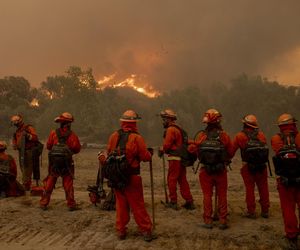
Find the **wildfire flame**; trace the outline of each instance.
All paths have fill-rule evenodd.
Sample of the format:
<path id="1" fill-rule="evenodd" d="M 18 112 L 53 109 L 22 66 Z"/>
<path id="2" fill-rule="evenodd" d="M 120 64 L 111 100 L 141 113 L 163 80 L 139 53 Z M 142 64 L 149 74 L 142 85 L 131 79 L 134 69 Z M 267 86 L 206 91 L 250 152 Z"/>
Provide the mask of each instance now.
<path id="1" fill-rule="evenodd" d="M 33 107 L 39 107 L 39 103 L 38 99 L 34 98 L 30 103 L 30 106 Z"/>
<path id="2" fill-rule="evenodd" d="M 114 79 L 116 76 L 116 74 L 113 74 L 109 76 L 104 76 L 103 79 L 102 79 L 98 81 L 99 87 L 101 90 L 106 88 L 107 87 L 115 88 L 122 87 L 128 87 L 133 89 L 138 92 L 143 94 L 151 98 L 154 98 L 160 96 L 160 92 L 154 89 L 151 85 L 147 84 L 142 84 L 138 82 L 139 80 L 137 76 L 138 75 L 133 74 L 129 77 L 124 80 L 117 83 L 116 82 L 112 83 L 111 83 Z"/>

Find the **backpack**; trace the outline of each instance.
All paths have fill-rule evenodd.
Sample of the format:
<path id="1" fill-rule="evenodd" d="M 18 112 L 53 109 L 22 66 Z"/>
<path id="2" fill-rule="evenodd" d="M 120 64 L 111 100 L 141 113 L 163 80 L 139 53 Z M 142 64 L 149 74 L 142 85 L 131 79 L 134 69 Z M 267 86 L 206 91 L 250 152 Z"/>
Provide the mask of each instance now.
<path id="1" fill-rule="evenodd" d="M 210 174 L 217 174 L 221 172 L 225 167 L 225 163 L 227 159 L 227 152 L 225 148 L 225 145 L 221 142 L 220 137 L 221 130 L 215 130 L 211 131 L 203 131 L 207 136 L 206 140 L 201 143 L 198 148 L 198 154 L 199 162 L 203 164 L 209 175 Z"/>
<path id="2" fill-rule="evenodd" d="M 196 157 L 188 151 L 188 136 L 187 132 L 180 127 L 174 124 L 173 124 L 169 126 L 171 127 L 175 127 L 179 130 L 180 130 L 182 137 L 182 145 L 175 150 L 168 150 L 167 153 L 169 153 L 175 156 L 179 156 L 181 159 L 181 164 L 186 167 L 193 166 L 194 162 L 196 161 Z M 165 133 L 164 136 L 165 138 Z M 166 131 L 165 132 L 166 134 Z"/>
<path id="3" fill-rule="evenodd" d="M 6 160 L 4 160 L 0 159 L 0 175 L 10 175 L 10 159 Z"/>
<path id="4" fill-rule="evenodd" d="M 283 142 L 283 146 L 279 151 L 278 155 L 274 156 L 273 159 L 275 170 L 276 175 L 280 176 L 286 179 L 287 184 L 296 184 L 299 180 L 300 182 L 300 152 L 297 148 L 295 142 L 295 137 L 296 137 L 295 133 L 291 133 L 287 134 L 280 133 L 279 135 L 281 138 Z"/>
<path id="5" fill-rule="evenodd" d="M 67 131 L 65 135 L 61 135 L 60 129 L 56 129 L 56 134 L 58 138 L 58 143 L 54 145 L 48 154 L 49 160 L 50 165 L 54 171 L 55 172 L 64 175 L 68 173 L 72 162 L 72 152 L 66 143 L 67 140 L 71 133 L 71 131 Z"/>
<path id="6" fill-rule="evenodd" d="M 130 134 L 134 132 L 131 131 L 127 132 L 125 132 L 121 129 L 119 130 L 118 131 L 118 140 L 116 146 L 116 147 L 108 156 L 103 167 L 102 171 L 105 178 L 108 179 L 108 185 L 109 187 L 121 190 L 125 188 L 128 184 L 130 175 L 129 170 L 130 165 L 127 160 L 126 155 L 126 146 Z"/>
<path id="7" fill-rule="evenodd" d="M 248 167 L 250 171 L 254 173 L 258 171 L 262 171 L 266 166 L 267 161 L 268 163 L 269 157 L 269 150 L 266 144 L 258 139 L 258 130 L 256 129 L 252 131 L 244 130 L 243 129 L 243 133 L 248 137 L 248 141 L 245 148 L 241 150 L 241 157 L 244 162 L 247 162 Z"/>

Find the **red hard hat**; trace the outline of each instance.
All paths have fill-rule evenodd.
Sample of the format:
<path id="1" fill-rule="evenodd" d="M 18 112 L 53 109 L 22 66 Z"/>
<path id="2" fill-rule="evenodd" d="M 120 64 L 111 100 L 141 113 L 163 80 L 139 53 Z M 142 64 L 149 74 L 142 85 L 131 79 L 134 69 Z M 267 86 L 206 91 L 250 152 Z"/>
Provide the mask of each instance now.
<path id="1" fill-rule="evenodd" d="M 242 120 L 243 123 L 253 128 L 258 128 L 258 123 L 257 119 L 255 115 L 249 114 L 251 115 L 246 115 Z"/>
<path id="2" fill-rule="evenodd" d="M 65 112 L 63 113 L 59 116 L 54 119 L 54 121 L 58 123 L 65 122 L 72 122 L 74 121 L 74 117 L 69 113 L 67 112 Z"/>
<path id="3" fill-rule="evenodd" d="M 175 120 L 177 119 L 177 115 L 173 110 L 169 109 L 166 109 L 160 112 L 160 116 L 163 118 L 169 118 Z"/>
<path id="4" fill-rule="evenodd" d="M 136 122 L 142 118 L 134 111 L 132 110 L 128 110 L 126 111 L 122 114 L 122 115 L 120 119 L 120 121 L 127 122 Z"/>
<path id="5" fill-rule="evenodd" d="M 208 109 L 205 113 L 203 117 L 202 123 L 203 122 L 204 123 L 219 123 L 221 121 L 221 117 L 222 117 L 221 113 L 215 109 Z"/>
<path id="6" fill-rule="evenodd" d="M 280 115 L 278 119 L 277 124 L 279 126 L 289 124 L 293 124 L 297 122 L 297 121 L 291 114 L 285 113 L 281 115 Z"/>

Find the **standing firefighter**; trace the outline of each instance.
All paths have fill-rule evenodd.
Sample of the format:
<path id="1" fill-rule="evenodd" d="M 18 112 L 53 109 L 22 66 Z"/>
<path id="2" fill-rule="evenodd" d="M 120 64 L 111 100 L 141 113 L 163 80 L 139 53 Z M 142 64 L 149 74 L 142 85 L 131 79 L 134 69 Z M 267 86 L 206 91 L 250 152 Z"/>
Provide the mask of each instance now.
<path id="1" fill-rule="evenodd" d="M 13 146 L 15 150 L 18 150 L 19 154 L 19 161 L 20 167 L 22 174 L 22 180 L 25 190 L 27 191 L 31 189 L 31 179 L 32 173 L 34 178 L 38 184 L 40 178 L 39 163 L 39 154 L 36 148 L 38 147 L 39 143 L 36 131 L 31 125 L 25 125 L 23 121 L 23 117 L 20 115 L 15 115 L 11 117 L 11 123 L 18 128 L 17 129 L 13 137 Z"/>
<path id="2" fill-rule="evenodd" d="M 296 126 L 296 120 L 292 115 L 284 113 L 278 119 L 278 124 L 280 132 L 272 137 L 271 141 L 272 147 L 275 153 L 273 160 L 276 175 L 278 176 L 277 181 L 277 189 L 278 189 L 281 206 L 285 229 L 286 236 L 293 249 L 297 249 L 297 237 L 299 233 L 299 224 L 298 217 L 295 210 L 297 205 L 299 211 L 300 208 L 300 134 Z"/>
<path id="3" fill-rule="evenodd" d="M 214 109 L 208 109 L 204 115 L 203 122 L 207 124 L 206 129 L 198 133 L 195 138 L 195 144 L 197 145 L 198 153 L 198 157 L 201 164 L 199 179 L 203 194 L 203 205 L 204 211 L 203 216 L 204 222 L 203 227 L 210 229 L 213 227 L 213 220 L 212 216 L 213 212 L 212 199 L 214 186 L 215 186 L 217 198 L 217 206 L 219 221 L 219 228 L 224 229 L 228 228 L 227 219 L 228 210 L 227 209 L 227 192 L 228 186 L 226 165 L 229 163 L 232 156 L 232 145 L 229 135 L 221 128 L 221 113 Z"/>
<path id="4" fill-rule="evenodd" d="M 3 196 L 7 197 L 14 196 L 19 196 L 24 195 L 24 190 L 21 184 L 19 184 L 17 180 L 16 181 L 17 173 L 17 167 L 14 158 L 10 155 L 5 152 L 7 147 L 6 143 L 4 141 L 0 141 L 0 191 L 1 197 Z"/>
<path id="5" fill-rule="evenodd" d="M 68 206 L 70 211 L 76 210 L 77 208 L 76 203 L 74 199 L 74 190 L 73 186 L 74 172 L 74 163 L 72 157 L 73 154 L 79 153 L 81 147 L 78 136 L 71 130 L 71 124 L 74 120 L 73 116 L 67 112 L 63 112 L 60 116 L 55 118 L 55 123 L 60 123 L 60 127 L 55 130 L 52 130 L 49 136 L 47 143 L 47 148 L 49 151 L 48 158 L 49 156 L 49 173 L 44 182 L 44 188 L 45 190 L 40 201 L 40 205 L 43 210 L 46 210 L 48 205 L 50 201 L 50 198 L 58 177 L 61 176 Z"/>
<path id="6" fill-rule="evenodd" d="M 151 241 L 156 237 L 152 234 L 153 226 L 150 217 L 145 207 L 144 201 L 142 180 L 140 174 L 140 161 L 151 161 L 152 153 L 147 150 L 143 137 L 138 133 L 137 122 L 140 118 L 133 110 L 126 110 L 120 119 L 121 123 L 121 128 L 110 136 L 107 147 L 107 155 L 108 155 L 103 168 L 104 175 L 109 181 L 110 186 L 114 188 L 116 199 L 116 229 L 120 240 L 126 239 L 127 225 L 130 219 L 130 209 L 132 212 L 135 220 L 143 236 L 145 241 Z"/>
<path id="7" fill-rule="evenodd" d="M 176 210 L 178 209 L 177 200 L 177 183 L 179 184 L 181 195 L 185 201 L 183 207 L 189 210 L 195 209 L 192 194 L 191 195 L 189 184 L 186 177 L 186 168 L 189 164 L 185 165 L 182 152 L 184 151 L 183 145 L 187 149 L 188 140 L 186 132 L 180 127 L 176 124 L 177 116 L 175 112 L 171 109 L 167 109 L 159 113 L 163 121 L 163 127 L 165 128 L 163 146 L 159 152 L 159 156 L 162 156 L 165 152 L 168 156 L 169 165 L 167 178 L 169 193 L 170 202 L 166 206 Z"/>
<path id="8" fill-rule="evenodd" d="M 234 152 L 239 148 L 240 148 L 243 165 L 241 169 L 241 174 L 245 185 L 246 193 L 246 197 L 247 211 L 245 216 L 249 218 L 256 218 L 256 214 L 255 211 L 256 207 L 255 200 L 255 183 L 257 186 L 260 198 L 259 202 L 261 206 L 261 215 L 264 219 L 269 217 L 269 208 L 270 204 L 269 199 L 268 180 L 267 179 L 268 175 L 267 168 L 268 158 L 268 154 L 269 150 L 266 144 L 266 138 L 262 131 L 259 130 L 257 119 L 254 115 L 247 115 L 242 119 L 243 125 L 243 130 L 236 134 L 233 142 Z"/>

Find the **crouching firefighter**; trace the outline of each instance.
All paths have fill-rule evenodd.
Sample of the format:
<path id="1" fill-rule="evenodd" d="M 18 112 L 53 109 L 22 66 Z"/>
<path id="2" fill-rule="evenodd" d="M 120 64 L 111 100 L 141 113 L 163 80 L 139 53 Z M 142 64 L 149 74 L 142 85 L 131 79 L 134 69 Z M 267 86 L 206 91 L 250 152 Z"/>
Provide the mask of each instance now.
<path id="1" fill-rule="evenodd" d="M 245 217 L 256 219 L 255 184 L 257 185 L 258 190 L 260 198 L 259 202 L 261 206 L 261 216 L 268 219 L 269 215 L 270 200 L 269 202 L 268 178 L 267 163 L 269 163 L 269 150 L 266 143 L 266 138 L 263 132 L 259 130 L 257 118 L 253 115 L 250 114 L 245 116 L 242 120 L 243 124 L 243 130 L 236 134 L 233 142 L 234 152 L 239 148 L 240 148 L 243 165 L 240 172 L 243 179 L 246 191 L 246 196 L 247 212 L 245 213 Z"/>
<path id="2" fill-rule="evenodd" d="M 205 112 L 202 122 L 207 124 L 207 127 L 195 135 L 195 143 L 197 147 L 199 161 L 201 164 L 199 175 L 199 179 L 203 195 L 203 207 L 204 211 L 203 216 L 204 222 L 203 227 L 209 229 L 213 228 L 213 219 L 212 215 L 213 213 L 212 198 L 214 185 L 215 186 L 217 198 L 217 206 L 219 221 L 219 228 L 224 229 L 228 228 L 227 219 L 228 210 L 227 207 L 227 192 L 228 186 L 226 165 L 229 163 L 232 156 L 232 144 L 229 135 L 222 129 L 221 122 L 222 114 L 214 109 L 210 109 Z"/>
<path id="3" fill-rule="evenodd" d="M 2 141 L 0 141 L 0 193 L 1 197 L 6 197 L 21 196 L 25 194 L 25 191 L 23 186 L 16 180 L 17 174 L 17 168 L 16 163 L 13 157 L 5 152 L 7 147 L 7 146 L 6 142 Z"/>
<path id="4" fill-rule="evenodd" d="M 135 221 L 144 237 L 144 241 L 152 241 L 156 236 L 152 233 L 153 227 L 150 217 L 145 207 L 144 201 L 142 180 L 140 174 L 140 161 L 151 161 L 152 153 L 147 150 L 143 137 L 138 133 L 137 122 L 140 118 L 133 110 L 126 110 L 120 119 L 121 123 L 121 128 L 110 136 L 107 147 L 107 158 L 104 163 L 103 171 L 104 175 L 108 180 L 110 185 L 114 190 L 116 198 L 116 229 L 120 240 L 126 239 L 127 229 L 127 225 L 130 219 L 130 210 L 132 211 Z"/>
<path id="5" fill-rule="evenodd" d="M 297 237 L 299 233 L 299 219 L 296 213 L 296 205 L 300 210 L 300 134 L 296 126 L 297 121 L 291 114 L 284 113 L 278 117 L 278 124 L 280 132 L 272 137 L 271 141 L 272 147 L 275 153 L 273 160 L 276 176 L 277 174 L 277 189 L 278 189 L 281 206 L 285 229 L 286 236 L 289 242 L 296 247 L 297 245 Z"/>
<path id="6" fill-rule="evenodd" d="M 60 124 L 60 127 L 55 130 L 52 130 L 49 136 L 47 143 L 47 148 L 49 151 L 48 155 L 49 163 L 49 173 L 44 182 L 44 192 L 41 198 L 40 203 L 40 207 L 44 210 L 46 210 L 49 203 L 52 192 L 56 183 L 58 177 L 61 175 L 66 197 L 68 207 L 70 211 L 76 210 L 77 208 L 76 203 L 74 199 L 74 190 L 73 186 L 74 172 L 74 163 L 72 157 L 72 155 L 80 152 L 81 147 L 78 136 L 71 130 L 71 124 L 74 120 L 73 116 L 67 112 L 63 112 L 60 116 L 55 118 L 55 122 Z"/>
<path id="7" fill-rule="evenodd" d="M 188 151 L 188 138 L 187 134 L 180 126 L 176 124 L 177 116 L 175 112 L 170 109 L 166 109 L 166 110 L 159 112 L 163 122 L 164 132 L 164 138 L 163 145 L 159 152 L 159 156 L 161 156 L 165 153 L 169 156 L 167 157 L 169 165 L 167 179 L 169 194 L 170 202 L 166 206 L 176 210 L 178 209 L 177 200 L 177 183 L 179 184 L 180 190 L 181 195 L 186 202 L 181 206 L 189 210 L 195 209 L 192 195 L 190 191 L 190 187 L 186 175 L 186 167 L 192 166 L 195 160 L 190 157 L 190 153 Z"/>

